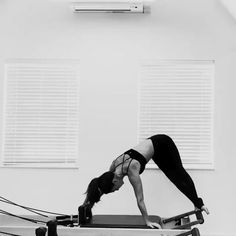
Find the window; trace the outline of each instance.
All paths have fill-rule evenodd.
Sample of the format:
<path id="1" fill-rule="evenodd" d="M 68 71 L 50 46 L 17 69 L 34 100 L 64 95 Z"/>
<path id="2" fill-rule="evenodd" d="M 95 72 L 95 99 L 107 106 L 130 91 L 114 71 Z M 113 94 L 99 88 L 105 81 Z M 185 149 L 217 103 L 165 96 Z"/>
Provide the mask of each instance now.
<path id="1" fill-rule="evenodd" d="M 5 65 L 5 90 L 3 136 L 3 157 L 0 164 L 4 167 L 44 167 L 73 168 L 77 166 L 78 150 L 78 117 L 79 113 L 78 106 L 78 62 L 71 60 L 8 60 Z"/>
<path id="2" fill-rule="evenodd" d="M 178 147 L 183 163 L 186 168 L 201 169 L 213 169 L 213 91 L 214 61 L 198 61 L 168 60 L 166 61 L 146 61 L 142 63 L 141 69 L 140 92 L 139 100 L 140 104 L 139 124 L 139 141 L 152 135 L 160 133 L 166 134 L 172 137 Z M 153 167 L 154 163 L 148 166 Z"/>

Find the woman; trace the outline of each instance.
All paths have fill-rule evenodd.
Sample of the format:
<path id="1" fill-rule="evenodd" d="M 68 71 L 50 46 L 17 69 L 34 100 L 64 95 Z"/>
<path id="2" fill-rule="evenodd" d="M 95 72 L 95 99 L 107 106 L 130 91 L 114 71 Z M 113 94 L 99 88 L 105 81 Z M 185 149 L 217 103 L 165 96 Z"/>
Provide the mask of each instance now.
<path id="1" fill-rule="evenodd" d="M 113 161 L 108 172 L 106 172 L 99 177 L 92 180 L 88 186 L 86 199 L 84 203 L 88 203 L 92 206 L 99 201 L 102 195 L 119 190 L 124 183 L 123 178 L 127 175 L 130 182 L 133 187 L 139 209 L 147 226 L 154 228 L 161 228 L 158 223 L 149 221 L 148 215 L 144 201 L 143 190 L 140 175 L 144 170 L 146 165 L 151 158 L 177 188 L 190 199 L 196 208 L 204 211 L 209 214 L 208 210 L 205 206 L 201 198 L 198 197 L 193 181 L 189 175 L 183 167 L 177 147 L 171 138 L 167 135 L 159 134 L 160 135 L 155 135 L 143 141 L 133 148 L 127 151 Z"/>

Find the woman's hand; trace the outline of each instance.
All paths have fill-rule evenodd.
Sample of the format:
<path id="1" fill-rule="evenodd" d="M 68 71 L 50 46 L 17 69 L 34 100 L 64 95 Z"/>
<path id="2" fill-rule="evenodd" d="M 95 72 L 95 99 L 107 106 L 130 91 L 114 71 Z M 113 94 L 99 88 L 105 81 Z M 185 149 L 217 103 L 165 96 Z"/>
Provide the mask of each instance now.
<path id="1" fill-rule="evenodd" d="M 146 221 L 146 225 L 151 228 L 155 228 L 160 229 L 162 228 L 160 224 L 156 223 L 157 222 Z"/>

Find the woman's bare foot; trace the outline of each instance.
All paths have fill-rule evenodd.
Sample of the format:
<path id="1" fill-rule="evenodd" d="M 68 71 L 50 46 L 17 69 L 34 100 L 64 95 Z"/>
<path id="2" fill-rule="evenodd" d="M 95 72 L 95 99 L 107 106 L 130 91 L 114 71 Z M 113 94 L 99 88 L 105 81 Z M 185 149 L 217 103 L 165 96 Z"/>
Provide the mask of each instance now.
<path id="1" fill-rule="evenodd" d="M 203 211 L 207 214 L 209 214 L 209 210 L 208 209 L 204 204 L 201 208 L 202 212 Z M 195 207 L 195 210 L 201 210 L 199 208 Z"/>
<path id="2" fill-rule="evenodd" d="M 209 214 L 209 212 L 208 208 L 204 205 L 201 207 L 201 210 L 205 212 L 207 214 Z"/>

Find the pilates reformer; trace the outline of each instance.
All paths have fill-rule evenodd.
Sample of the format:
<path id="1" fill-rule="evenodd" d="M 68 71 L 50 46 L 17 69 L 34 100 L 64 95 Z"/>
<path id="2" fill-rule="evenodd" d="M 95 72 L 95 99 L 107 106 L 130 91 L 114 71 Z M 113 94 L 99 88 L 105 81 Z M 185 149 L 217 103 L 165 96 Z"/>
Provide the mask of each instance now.
<path id="1" fill-rule="evenodd" d="M 75 229 L 70 232 L 76 233 L 77 231 L 77 235 L 82 235 L 111 236 L 123 236 L 133 234 L 137 235 L 142 234 L 153 236 L 185 236 L 189 235 L 196 236 L 200 236 L 200 233 L 197 227 L 192 228 L 190 227 L 200 224 L 204 224 L 204 219 L 201 210 L 196 210 L 192 211 L 172 217 L 168 218 L 162 218 L 158 216 L 152 215 L 150 217 L 151 220 L 160 224 L 163 229 L 151 229 L 144 224 L 143 220 L 141 215 L 92 215 L 91 207 L 88 205 L 81 205 L 78 210 L 78 215 L 67 216 L 69 215 L 55 217 L 56 219 L 48 222 L 47 225 L 48 228 L 43 227 L 37 228 L 35 232 L 37 236 L 45 236 L 48 230 L 48 236 L 63 236 L 67 235 L 65 231 L 63 234 L 63 228 L 60 228 L 60 234 L 58 234 L 57 226 L 72 227 Z M 190 221 L 190 216 L 196 216 L 196 220 Z"/>
<path id="2" fill-rule="evenodd" d="M 191 228 L 196 225 L 204 223 L 203 215 L 201 210 L 196 210 L 168 218 L 163 218 L 153 215 L 149 216 L 151 220 L 160 224 L 163 229 L 152 229 L 146 226 L 144 223 L 141 215 L 93 215 L 89 204 L 83 205 L 78 208 L 78 215 L 67 215 L 45 211 L 20 205 L 15 203 L 0 196 L 0 201 L 12 205 L 19 207 L 32 212 L 36 215 L 31 217 L 23 216 L 18 216 L 0 209 L 0 213 L 8 217 L 5 221 L 1 217 L 0 228 L 0 235 L 25 236 L 31 236 L 35 234 L 37 236 L 59 236 L 132 236 L 132 234 L 136 236 L 156 236 L 185 236 L 189 235 L 196 236 L 201 236 L 197 227 Z M 39 223 L 45 226 L 36 228 L 32 223 L 36 224 Z M 197 219 L 192 220 L 193 216 Z M 55 218 L 51 216 L 56 214 Z M 45 215 L 45 213 L 52 215 Z M 46 217 L 48 220 L 44 221 Z"/>

